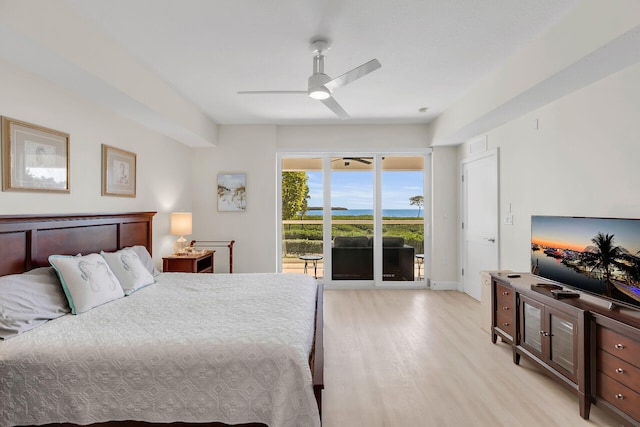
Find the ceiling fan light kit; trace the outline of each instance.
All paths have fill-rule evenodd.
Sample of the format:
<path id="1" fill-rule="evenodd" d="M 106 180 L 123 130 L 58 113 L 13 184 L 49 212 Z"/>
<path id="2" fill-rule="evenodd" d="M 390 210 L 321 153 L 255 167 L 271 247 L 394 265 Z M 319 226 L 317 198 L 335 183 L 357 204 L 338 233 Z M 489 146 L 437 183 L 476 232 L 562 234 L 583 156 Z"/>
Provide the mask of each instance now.
<path id="1" fill-rule="evenodd" d="M 323 86 L 312 86 L 314 87 L 310 87 L 308 94 L 311 98 L 318 100 L 323 100 L 328 98 L 332 95 L 331 94 L 328 89 L 327 89 Z"/>
<path id="2" fill-rule="evenodd" d="M 335 90 L 352 82 L 381 67 L 380 63 L 376 58 L 351 70 L 334 79 L 332 79 L 324 73 L 324 57 L 323 52 L 330 48 L 328 40 L 320 38 L 311 41 L 311 48 L 314 53 L 313 64 L 313 73 L 308 79 L 308 91 L 239 91 L 238 94 L 296 94 L 305 93 L 313 99 L 319 100 L 339 117 L 343 120 L 349 118 L 348 114 L 331 95 Z"/>

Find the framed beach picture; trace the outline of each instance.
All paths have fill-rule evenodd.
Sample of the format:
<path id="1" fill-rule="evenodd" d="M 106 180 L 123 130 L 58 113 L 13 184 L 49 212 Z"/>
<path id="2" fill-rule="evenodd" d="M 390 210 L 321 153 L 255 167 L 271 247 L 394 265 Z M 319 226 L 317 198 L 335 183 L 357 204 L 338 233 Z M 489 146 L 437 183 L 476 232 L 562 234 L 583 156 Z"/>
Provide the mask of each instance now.
<path id="1" fill-rule="evenodd" d="M 220 173 L 217 177 L 217 203 L 218 211 L 230 211 L 234 212 L 241 211 L 246 211 L 246 174 L 242 173 Z"/>
<path id="2" fill-rule="evenodd" d="M 69 134 L 40 126 L 5 117 L 2 117 L 2 182 L 3 191 L 28 191 L 69 193 Z"/>
<path id="3" fill-rule="evenodd" d="M 136 197 L 136 154 L 128 151 L 102 144 L 102 195 L 111 196 Z"/>

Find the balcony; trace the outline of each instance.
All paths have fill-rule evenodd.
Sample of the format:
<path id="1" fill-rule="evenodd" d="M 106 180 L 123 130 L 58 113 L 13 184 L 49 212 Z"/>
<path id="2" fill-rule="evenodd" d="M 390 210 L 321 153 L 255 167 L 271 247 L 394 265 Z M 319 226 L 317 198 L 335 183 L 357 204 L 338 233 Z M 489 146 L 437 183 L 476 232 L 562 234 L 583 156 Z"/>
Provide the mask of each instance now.
<path id="1" fill-rule="evenodd" d="M 304 273 L 305 261 L 300 259 L 301 255 L 312 254 L 323 255 L 322 226 L 323 222 L 321 218 L 300 220 L 288 220 L 282 221 L 284 239 L 283 243 L 282 272 Z M 407 244 L 413 247 L 416 255 L 424 253 L 424 220 L 420 218 L 388 218 L 382 220 L 384 235 L 393 236 L 402 236 Z M 334 217 L 331 222 L 333 236 L 356 235 L 373 235 L 373 218 L 358 219 Z M 414 281 L 422 281 L 425 276 L 423 258 L 413 257 Z M 315 274 L 318 279 L 324 278 L 324 259 L 316 261 Z M 314 276 L 314 263 L 307 260 L 307 274 Z"/>

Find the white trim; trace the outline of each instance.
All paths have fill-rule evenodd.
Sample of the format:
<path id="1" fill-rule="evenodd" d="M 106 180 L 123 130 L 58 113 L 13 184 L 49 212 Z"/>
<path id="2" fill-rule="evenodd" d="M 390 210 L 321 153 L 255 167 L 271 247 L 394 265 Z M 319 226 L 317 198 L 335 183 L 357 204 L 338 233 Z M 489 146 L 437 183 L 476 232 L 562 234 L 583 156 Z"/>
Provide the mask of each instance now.
<path id="1" fill-rule="evenodd" d="M 461 284 L 457 282 L 447 281 L 433 281 L 435 282 L 431 282 L 431 290 L 441 291 L 442 290 L 454 290 L 459 291 L 461 286 Z"/>
<path id="2" fill-rule="evenodd" d="M 275 259 L 276 265 L 275 271 L 279 273 L 283 273 L 282 266 L 282 244 L 283 240 L 282 221 L 282 159 L 280 156 L 276 156 L 276 198 L 276 217 L 277 221 L 276 234 L 276 254 L 278 254 Z"/>
<path id="3" fill-rule="evenodd" d="M 495 156 L 493 155 L 498 156 L 497 158 L 499 161 L 499 148 L 497 147 L 490 150 L 472 155 L 468 157 L 461 160 L 461 165 L 464 164 L 476 161 L 486 157 Z"/>
<path id="4" fill-rule="evenodd" d="M 469 144 L 469 154 L 473 155 L 477 153 L 486 152 L 488 146 L 487 135 L 482 135 L 472 140 Z"/>

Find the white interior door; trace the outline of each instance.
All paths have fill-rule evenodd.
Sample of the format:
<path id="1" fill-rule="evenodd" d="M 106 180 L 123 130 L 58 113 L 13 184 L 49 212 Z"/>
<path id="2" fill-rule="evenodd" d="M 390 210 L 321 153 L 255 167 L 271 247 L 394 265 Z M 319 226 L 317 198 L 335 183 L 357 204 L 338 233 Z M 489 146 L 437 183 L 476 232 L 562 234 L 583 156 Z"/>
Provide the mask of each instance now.
<path id="1" fill-rule="evenodd" d="M 462 275 L 463 291 L 477 300 L 481 300 L 481 291 L 480 270 L 498 270 L 498 226 L 499 222 L 498 209 L 498 159 L 497 150 L 476 159 L 465 161 L 462 166 L 462 201 L 463 213 L 462 234 L 463 266 Z"/>

